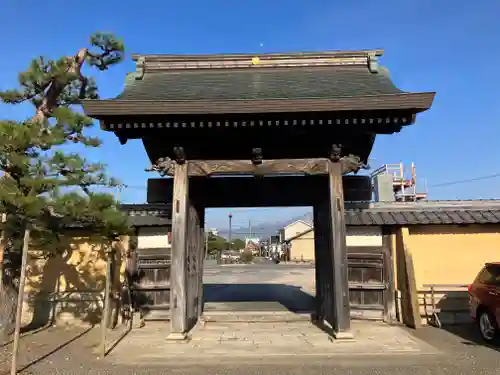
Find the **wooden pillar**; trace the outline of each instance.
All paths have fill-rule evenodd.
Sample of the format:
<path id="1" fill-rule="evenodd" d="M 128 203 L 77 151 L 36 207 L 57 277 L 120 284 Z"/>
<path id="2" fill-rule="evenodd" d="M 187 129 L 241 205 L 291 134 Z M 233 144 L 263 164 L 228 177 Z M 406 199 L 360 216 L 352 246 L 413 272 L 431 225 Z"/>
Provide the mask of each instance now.
<path id="1" fill-rule="evenodd" d="M 346 240 L 346 233 L 343 190 L 342 183 L 342 163 L 328 162 L 329 190 L 329 209 L 330 207 L 329 231 L 332 256 L 331 256 L 333 276 L 333 307 L 335 319 L 333 323 L 333 333 L 336 338 L 341 339 L 352 338 L 350 323 L 350 310 L 349 297 L 348 274 L 348 264 Z"/>
<path id="2" fill-rule="evenodd" d="M 330 255 L 327 235 L 325 223 L 328 212 L 328 207 L 325 203 L 325 199 L 323 199 L 313 207 L 314 227 L 314 240 L 315 262 L 315 287 L 316 291 L 315 300 L 315 319 L 318 323 L 322 324 L 327 318 L 328 305 L 330 304 L 330 300 L 328 297 L 328 285 L 329 276 L 332 272 L 331 267 L 332 263 L 328 260 Z M 325 205 L 327 210 L 325 211 Z"/>
<path id="3" fill-rule="evenodd" d="M 174 340 L 182 340 L 186 338 L 187 326 L 187 283 L 186 262 L 188 249 L 187 244 L 188 194 L 188 168 L 187 163 L 175 165 L 173 190 L 172 211 L 171 275 L 170 306 L 171 320 L 170 318 L 171 331 L 168 338 Z"/>
<path id="4" fill-rule="evenodd" d="M 328 183 L 324 190 L 317 192 L 318 199 L 314 207 L 315 248 L 316 270 L 316 321 L 321 324 L 325 322 L 331 327 L 333 337 L 340 339 L 347 339 L 352 338 L 350 327 L 350 312 L 348 282 L 348 273 L 347 250 L 345 238 L 346 234 L 344 212 L 344 202 L 342 190 L 341 164 L 329 162 L 328 167 L 329 176 Z"/>
<path id="5" fill-rule="evenodd" d="M 411 249 L 408 243 L 409 241 L 409 231 L 407 227 L 402 227 L 397 229 L 396 234 L 396 238 L 398 262 L 398 276 L 400 280 L 400 285 L 402 297 L 402 318 L 404 324 L 412 328 L 420 328 L 422 324 L 419 308 L 418 295 L 416 284 L 413 260 Z"/>
<path id="6" fill-rule="evenodd" d="M 205 256 L 205 208 L 201 205 L 197 207 L 198 213 L 200 220 L 200 228 L 199 239 L 200 243 L 198 257 L 199 264 L 198 268 L 199 272 L 198 279 L 198 316 L 201 316 L 203 312 L 204 300 L 204 294 L 203 279 Z"/>
<path id="7" fill-rule="evenodd" d="M 196 299 L 198 291 L 197 276 L 197 271 L 198 267 L 196 255 L 198 246 L 198 218 L 196 210 L 192 204 L 192 202 L 188 202 L 187 246 L 186 281 L 187 307 L 187 326 L 186 331 L 188 331 L 196 324 L 197 318 L 197 309 L 198 305 Z"/>
<path id="8" fill-rule="evenodd" d="M 384 273 L 386 276 L 384 277 L 386 286 L 384 293 L 384 321 L 389 324 L 393 324 L 397 321 L 396 312 L 396 292 L 394 278 L 395 278 L 393 254 L 393 236 L 390 227 L 382 227 L 383 234 Z"/>

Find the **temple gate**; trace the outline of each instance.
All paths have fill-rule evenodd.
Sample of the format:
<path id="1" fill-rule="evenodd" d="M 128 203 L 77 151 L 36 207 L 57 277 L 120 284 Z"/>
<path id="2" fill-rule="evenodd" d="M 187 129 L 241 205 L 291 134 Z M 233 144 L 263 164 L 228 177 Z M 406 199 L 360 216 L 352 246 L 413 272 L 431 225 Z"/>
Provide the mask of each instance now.
<path id="1" fill-rule="evenodd" d="M 103 129 L 114 132 L 123 145 L 130 139 L 141 139 L 153 165 L 150 169 L 170 178 L 153 179 L 148 182 L 148 203 L 172 203 L 172 237 L 170 291 L 170 310 L 171 338 L 183 338 L 202 314 L 203 232 L 205 207 L 291 206 L 296 205 L 314 206 L 316 269 L 316 319 L 329 325 L 336 338 L 351 338 L 344 212 L 344 192 L 342 176 L 366 168 L 376 134 L 392 134 L 415 122 L 416 114 L 430 108 L 435 93 L 409 93 L 399 90 L 391 81 L 387 70 L 377 63 L 382 50 L 367 51 L 244 55 L 136 55 L 137 71 L 128 75 L 124 91 L 117 98 L 109 100 L 88 100 L 83 103 L 86 114 L 100 120 Z"/>

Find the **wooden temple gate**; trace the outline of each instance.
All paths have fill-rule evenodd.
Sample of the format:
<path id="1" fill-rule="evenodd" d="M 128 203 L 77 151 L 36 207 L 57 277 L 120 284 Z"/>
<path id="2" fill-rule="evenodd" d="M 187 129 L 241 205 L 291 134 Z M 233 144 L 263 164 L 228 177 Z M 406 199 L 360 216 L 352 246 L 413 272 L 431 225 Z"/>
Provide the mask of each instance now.
<path id="1" fill-rule="evenodd" d="M 128 76 L 123 94 L 112 100 L 88 100 L 83 103 L 86 114 L 100 120 L 102 129 L 115 132 L 122 145 L 130 139 L 141 139 L 153 165 L 149 170 L 171 177 L 149 182 L 148 196 L 164 197 L 160 201 L 172 204 L 172 237 L 170 286 L 171 338 L 183 339 L 202 313 L 202 296 L 204 209 L 208 207 L 313 206 L 314 210 L 317 294 L 316 299 L 316 319 L 331 326 L 334 337 L 351 338 L 346 233 L 342 176 L 366 167 L 376 134 L 391 134 L 414 122 L 417 113 L 427 110 L 431 105 L 435 93 L 407 93 L 397 89 L 390 80 L 387 70 L 377 64 L 377 60 L 383 51 L 365 51 L 248 55 L 135 55 L 138 71 Z"/>

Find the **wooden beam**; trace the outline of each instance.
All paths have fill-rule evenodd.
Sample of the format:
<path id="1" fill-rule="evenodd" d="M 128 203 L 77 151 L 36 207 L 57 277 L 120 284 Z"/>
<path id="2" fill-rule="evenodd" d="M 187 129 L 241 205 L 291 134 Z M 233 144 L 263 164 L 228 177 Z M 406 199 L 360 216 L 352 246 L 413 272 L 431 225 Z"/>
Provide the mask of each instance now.
<path id="1" fill-rule="evenodd" d="M 186 265 L 187 243 L 188 194 L 189 184 L 187 164 L 176 164 L 173 185 L 172 228 L 171 265 L 171 274 L 170 278 L 171 286 L 170 298 L 171 318 L 170 323 L 172 329 L 167 339 L 178 340 L 183 340 L 186 338 L 187 324 L 187 292 L 186 288 L 187 284 Z"/>
<path id="2" fill-rule="evenodd" d="M 298 176 L 250 177 L 213 178 L 201 177 L 190 177 L 190 199 L 203 203 L 206 208 L 219 207 L 267 207 L 312 206 L 316 204 L 320 195 L 326 197 L 328 186 L 328 176 L 315 175 L 317 176 Z M 346 201 L 371 201 L 371 182 L 369 176 L 343 176 L 344 197 Z M 173 179 L 169 178 L 148 179 L 147 202 L 152 203 L 164 203 L 168 204 L 173 202 Z"/>
<path id="3" fill-rule="evenodd" d="M 334 317 L 333 332 L 335 337 L 339 339 L 345 339 L 352 338 L 350 323 L 350 309 L 348 279 L 348 264 L 346 240 L 346 232 L 344 208 L 344 200 L 342 182 L 342 164 L 329 161 L 328 166 L 329 177 L 330 207 L 330 223 L 329 233 L 331 237 L 331 246 L 332 256 L 331 256 L 333 276 L 333 301 Z"/>
<path id="4" fill-rule="evenodd" d="M 262 149 L 263 160 L 328 158 L 332 143 L 339 143 L 343 145 L 343 155 L 354 154 L 360 156 L 366 163 L 374 142 L 375 135 L 372 131 L 365 133 L 360 129 L 353 132 L 353 126 L 347 126 L 345 130 L 350 129 L 348 133 L 343 132 L 336 126 L 310 127 L 299 126 L 280 127 L 274 128 L 266 126 L 260 129 L 248 127 L 244 129 L 235 128 L 231 126 L 215 132 L 207 126 L 203 129 L 198 129 L 194 138 L 192 128 L 184 128 L 170 129 L 174 132 L 166 138 L 162 128 L 156 131 L 144 133 L 144 129 L 123 129 L 126 133 L 133 137 L 141 139 L 147 152 L 150 162 L 154 164 L 161 158 L 176 159 L 173 151 L 174 145 L 183 144 L 188 160 L 250 160 L 252 156 L 252 149 L 257 147 Z"/>
<path id="5" fill-rule="evenodd" d="M 324 158 L 308 159 L 288 159 L 262 160 L 252 154 L 252 160 L 191 160 L 187 162 L 189 176 L 239 175 L 258 175 L 295 174 L 318 175 L 324 175 L 328 174 L 327 165 L 328 159 Z M 162 158 L 145 171 L 157 171 L 163 176 L 173 176 L 175 167 L 175 163 L 169 158 Z M 357 172 L 363 165 L 359 157 L 352 155 L 342 157 L 340 161 L 342 168 L 342 174 L 346 174 L 352 172 Z"/>

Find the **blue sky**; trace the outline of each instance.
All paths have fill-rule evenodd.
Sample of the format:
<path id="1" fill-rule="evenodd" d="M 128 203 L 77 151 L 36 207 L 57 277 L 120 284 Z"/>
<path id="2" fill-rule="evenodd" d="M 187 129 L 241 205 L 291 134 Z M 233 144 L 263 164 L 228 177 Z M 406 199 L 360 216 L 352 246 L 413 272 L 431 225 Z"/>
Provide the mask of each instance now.
<path id="1" fill-rule="evenodd" d="M 461 1 L 403 0 L 326 1 L 273 0 L 235 1 L 223 0 L 178 2 L 154 0 L 143 3 L 86 0 L 73 8 L 67 1 L 55 0 L 45 2 L 0 0 L 0 23 L 5 30 L 0 46 L 0 90 L 15 86 L 17 72 L 25 68 L 30 59 L 39 55 L 51 57 L 74 53 L 78 48 L 85 45 L 90 34 L 97 30 L 114 32 L 124 39 L 129 53 L 177 53 L 262 52 L 384 48 L 385 54 L 381 61 L 389 70 L 396 85 L 407 91 L 437 91 L 433 109 L 419 116 L 416 124 L 395 135 L 378 137 L 372 155 L 371 165 L 415 161 L 419 179 L 427 181 L 431 199 L 457 199 L 496 198 L 500 197 L 500 178 L 432 188 L 442 183 L 499 173 L 500 147 L 496 147 L 500 136 L 500 21 L 500 2 L 492 0 Z M 89 158 L 107 163 L 111 173 L 131 187 L 122 193 L 122 200 L 129 202 L 145 202 L 145 180 L 152 175 L 142 172 L 149 163 L 139 140 L 121 147 L 113 135 L 96 130 L 104 141 L 104 148 L 87 153 Z M 277 209 L 234 210 L 234 225 L 247 225 L 249 219 L 255 222 L 280 220 L 303 213 L 303 208 Z M 135 69 L 129 58 L 125 63 L 103 74 L 96 74 L 102 97 L 114 97 L 123 87 L 125 73 Z M 16 108 L 0 106 L 0 118 L 20 119 L 30 114 L 29 107 Z M 209 211 L 208 220 L 210 226 L 225 226 L 228 210 Z"/>

